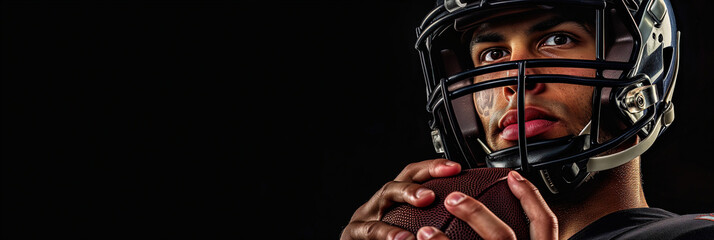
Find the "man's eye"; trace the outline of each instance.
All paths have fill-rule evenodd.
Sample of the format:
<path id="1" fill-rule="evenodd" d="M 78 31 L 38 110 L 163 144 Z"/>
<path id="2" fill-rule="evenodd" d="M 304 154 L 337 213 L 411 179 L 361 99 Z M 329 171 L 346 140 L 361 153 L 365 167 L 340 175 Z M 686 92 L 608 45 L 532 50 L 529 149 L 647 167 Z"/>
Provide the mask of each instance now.
<path id="1" fill-rule="evenodd" d="M 495 61 L 504 57 L 508 55 L 509 54 L 506 50 L 502 49 L 491 49 L 484 51 L 481 55 L 481 61 L 484 62 L 490 62 Z"/>
<path id="2" fill-rule="evenodd" d="M 564 34 L 554 34 L 545 39 L 545 40 L 542 45 L 548 46 L 565 45 L 573 42 L 572 38 Z"/>

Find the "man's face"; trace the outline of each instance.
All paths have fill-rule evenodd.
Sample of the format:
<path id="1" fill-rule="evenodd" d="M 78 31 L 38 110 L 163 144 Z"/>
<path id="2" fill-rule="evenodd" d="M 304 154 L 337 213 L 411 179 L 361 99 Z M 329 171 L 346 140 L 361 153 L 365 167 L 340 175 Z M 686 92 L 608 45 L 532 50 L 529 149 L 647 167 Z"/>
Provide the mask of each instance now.
<path id="1" fill-rule="evenodd" d="M 559 58 L 595 60 L 595 37 L 589 25 L 565 18 L 556 13 L 540 11 L 527 11 L 501 17 L 478 25 L 473 33 L 470 45 L 471 57 L 476 67 L 500 62 L 530 59 Z M 578 134 L 591 119 L 592 87 L 572 84 L 546 83 L 528 84 L 526 80 L 525 107 L 525 129 L 527 139 L 549 139 Z M 498 150 L 517 145 L 518 135 L 516 85 L 476 92 L 473 96 L 477 112 L 484 127 L 487 144 L 494 150 Z M 560 74 L 589 77 L 595 77 L 595 69 L 561 68 L 531 68 L 526 70 L 526 75 L 548 74 Z M 474 78 L 475 83 L 511 76 L 517 76 L 517 70 L 511 70 L 482 75 Z"/>

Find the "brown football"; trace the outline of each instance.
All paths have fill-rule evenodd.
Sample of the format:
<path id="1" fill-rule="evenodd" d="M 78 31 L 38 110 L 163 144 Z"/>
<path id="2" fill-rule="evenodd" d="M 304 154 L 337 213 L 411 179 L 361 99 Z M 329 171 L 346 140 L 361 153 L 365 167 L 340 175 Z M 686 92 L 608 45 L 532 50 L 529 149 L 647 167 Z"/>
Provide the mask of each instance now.
<path id="1" fill-rule="evenodd" d="M 507 175 L 512 170 L 504 168 L 482 168 L 466 170 L 453 177 L 433 179 L 422 184 L 424 186 L 434 191 L 436 198 L 432 204 L 426 207 L 419 208 L 406 204 L 399 204 L 390 209 L 383 217 L 383 221 L 410 231 L 415 234 L 422 226 L 432 226 L 442 230 L 451 240 L 462 239 L 481 239 L 473 229 L 465 222 L 451 215 L 444 206 L 444 199 L 451 192 L 458 191 L 468 195 L 483 203 L 490 210 L 513 229 L 518 239 L 529 239 L 529 221 L 524 212 L 519 201 L 511 192 L 506 180 Z"/>

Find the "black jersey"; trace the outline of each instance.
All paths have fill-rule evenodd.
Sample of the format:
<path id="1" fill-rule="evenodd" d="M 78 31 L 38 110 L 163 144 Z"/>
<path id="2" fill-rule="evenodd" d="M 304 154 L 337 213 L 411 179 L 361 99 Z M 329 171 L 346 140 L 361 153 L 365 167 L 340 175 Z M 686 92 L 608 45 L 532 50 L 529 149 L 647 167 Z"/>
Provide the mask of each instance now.
<path id="1" fill-rule="evenodd" d="M 615 212 L 607 215 L 597 220 L 580 231 L 570 238 L 571 240 L 588 239 L 710 239 L 714 239 L 714 214 L 696 214 L 680 215 L 656 208 L 634 208 Z"/>

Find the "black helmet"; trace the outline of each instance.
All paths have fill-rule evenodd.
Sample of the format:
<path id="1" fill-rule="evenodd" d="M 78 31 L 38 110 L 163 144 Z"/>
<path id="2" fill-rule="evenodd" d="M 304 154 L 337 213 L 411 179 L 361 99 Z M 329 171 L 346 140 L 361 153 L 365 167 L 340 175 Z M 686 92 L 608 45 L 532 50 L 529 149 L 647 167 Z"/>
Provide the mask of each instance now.
<path id="1" fill-rule="evenodd" d="M 425 18 L 417 30 L 416 48 L 419 52 L 427 90 L 427 109 L 431 114 L 430 126 L 435 149 L 449 159 L 460 162 L 469 168 L 504 167 L 519 170 L 527 175 L 533 182 L 554 194 L 574 190 L 594 172 L 613 168 L 626 163 L 646 151 L 674 119 L 674 109 L 671 101 L 677 75 L 679 35 L 677 31 L 672 7 L 668 0 L 488 0 L 437 0 L 437 5 Z M 543 58 L 506 61 L 481 66 L 474 64 L 469 47 L 470 33 L 482 23 L 521 13 L 525 11 L 551 11 L 569 15 L 591 25 L 595 43 L 594 59 Z M 547 139 L 526 137 L 527 105 L 526 90 L 539 83 L 557 83 L 592 87 L 592 96 L 586 106 L 591 114 L 577 134 Z M 517 137 L 512 146 L 495 150 L 485 139 L 484 127 L 474 104 L 480 101 L 474 96 L 483 90 L 510 88 L 515 97 L 513 109 L 518 119 L 512 119 Z M 593 76 L 578 76 L 563 74 L 533 74 L 532 69 L 587 69 L 593 71 Z M 515 74 L 488 78 L 485 82 L 474 79 L 500 72 L 511 72 Z"/>

